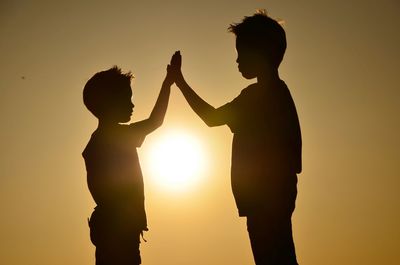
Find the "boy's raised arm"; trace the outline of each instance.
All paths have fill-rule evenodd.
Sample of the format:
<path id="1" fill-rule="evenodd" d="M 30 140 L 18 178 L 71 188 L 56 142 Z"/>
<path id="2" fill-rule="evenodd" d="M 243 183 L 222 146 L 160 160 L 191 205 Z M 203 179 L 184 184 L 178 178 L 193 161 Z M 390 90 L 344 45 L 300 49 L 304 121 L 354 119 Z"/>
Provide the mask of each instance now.
<path id="1" fill-rule="evenodd" d="M 167 74 L 164 80 L 158 97 L 154 107 L 148 119 L 137 122 L 130 125 L 140 132 L 141 136 L 145 136 L 153 131 L 162 125 L 167 110 L 170 93 L 170 88 L 174 81 L 175 77 L 173 76 L 174 72 L 171 69 L 172 65 L 177 59 L 177 53 L 175 53 L 171 60 L 171 64 L 167 66 Z"/>
<path id="2" fill-rule="evenodd" d="M 175 82 L 183 94 L 190 106 L 197 115 L 210 127 L 222 125 L 226 124 L 226 120 L 223 113 L 209 104 L 205 101 L 188 85 L 183 76 L 181 70 L 181 56 L 179 51 L 177 55 L 176 65 L 171 65 L 171 70 L 176 72 L 175 76 L 176 78 Z"/>

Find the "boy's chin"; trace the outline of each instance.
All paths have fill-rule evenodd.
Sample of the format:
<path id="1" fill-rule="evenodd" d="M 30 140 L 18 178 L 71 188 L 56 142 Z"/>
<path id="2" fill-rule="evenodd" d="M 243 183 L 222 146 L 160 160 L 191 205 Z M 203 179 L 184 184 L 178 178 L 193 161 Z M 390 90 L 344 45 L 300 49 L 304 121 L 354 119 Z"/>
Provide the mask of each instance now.
<path id="1" fill-rule="evenodd" d="M 129 118 L 119 119 L 118 123 L 126 123 L 130 122 L 131 118 L 132 117 L 127 117 Z"/>
<path id="2" fill-rule="evenodd" d="M 119 115 L 117 118 L 116 116 L 114 120 L 118 123 L 127 123 L 131 121 L 131 115 L 127 116 L 129 115 L 123 115 L 125 116 Z"/>
<path id="3" fill-rule="evenodd" d="M 242 76 L 246 79 L 252 79 L 257 77 L 258 76 L 252 73 L 241 72 Z"/>

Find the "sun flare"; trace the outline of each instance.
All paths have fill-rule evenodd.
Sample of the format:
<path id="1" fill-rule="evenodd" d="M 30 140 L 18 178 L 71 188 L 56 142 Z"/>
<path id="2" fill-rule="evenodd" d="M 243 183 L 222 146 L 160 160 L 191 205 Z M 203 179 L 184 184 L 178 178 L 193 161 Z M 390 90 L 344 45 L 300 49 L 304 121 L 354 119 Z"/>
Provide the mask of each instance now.
<path id="1" fill-rule="evenodd" d="M 146 158 L 150 175 L 149 177 L 158 185 L 169 190 L 184 190 L 196 184 L 204 174 L 205 170 L 206 162 L 204 151 L 200 141 L 195 137 L 189 134 L 181 132 L 171 132 L 156 140 L 149 148 Z"/>

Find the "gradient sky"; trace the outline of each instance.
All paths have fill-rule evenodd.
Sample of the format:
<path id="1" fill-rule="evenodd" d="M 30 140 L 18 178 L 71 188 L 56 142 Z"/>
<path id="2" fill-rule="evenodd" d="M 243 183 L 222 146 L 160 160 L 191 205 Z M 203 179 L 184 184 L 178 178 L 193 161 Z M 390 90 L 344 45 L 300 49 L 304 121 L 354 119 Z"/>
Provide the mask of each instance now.
<path id="1" fill-rule="evenodd" d="M 235 62 L 234 35 L 227 33 L 228 25 L 254 13 L 257 8 L 265 8 L 272 17 L 284 19 L 289 47 L 279 72 L 290 88 L 298 109 L 303 135 L 303 173 L 299 175 L 297 207 L 293 217 L 294 235 L 299 263 L 303 265 L 353 265 L 398 264 L 400 257 L 400 176 L 399 172 L 400 98 L 399 86 L 400 6 L 398 0 L 365 1 L 357 0 L 320 1 L 316 0 L 290 1 L 222 0 L 184 1 L 20 1 L 2 0 L 0 4 L 0 151 L 0 255 L 2 264 L 15 265 L 94 264 L 94 249 L 89 240 L 87 220 L 94 206 L 86 185 L 86 173 L 81 153 L 96 125 L 96 121 L 82 104 L 82 87 L 95 72 L 117 65 L 137 76 L 132 84 L 136 109 L 132 120 L 146 119 L 156 100 L 169 58 L 175 50 L 182 50 L 184 74 L 191 85 L 211 104 L 218 106 L 232 99 L 251 81 L 242 79 Z M 230 186 L 230 147 L 232 136 L 227 127 L 208 129 L 190 109 L 179 92 L 174 88 L 164 126 L 147 138 L 139 152 L 143 164 L 147 209 L 150 231 L 146 235 L 148 242 L 141 245 L 143 265 L 226 265 L 253 264 L 244 218 L 238 218 Z M 193 135 L 202 142 L 208 156 L 208 171 L 198 184 L 185 191 L 175 192 L 161 188 L 150 179 L 148 165 L 151 159 L 145 155 L 150 144 L 172 129 Z"/>

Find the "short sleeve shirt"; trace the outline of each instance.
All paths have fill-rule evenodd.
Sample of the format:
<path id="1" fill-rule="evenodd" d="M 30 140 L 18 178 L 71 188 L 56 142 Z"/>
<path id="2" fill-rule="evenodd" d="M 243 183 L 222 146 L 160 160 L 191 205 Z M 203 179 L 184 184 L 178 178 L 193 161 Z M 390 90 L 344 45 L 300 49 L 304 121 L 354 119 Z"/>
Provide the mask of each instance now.
<path id="1" fill-rule="evenodd" d="M 232 148 L 231 174 L 233 191 L 240 215 L 245 215 L 266 203 L 273 203 L 278 200 L 280 196 L 286 196 L 287 188 L 297 180 L 296 176 L 301 170 L 301 139 L 300 128 L 295 106 L 287 86 L 283 81 L 272 87 L 262 87 L 258 84 L 253 84 L 244 89 L 234 100 L 217 109 L 220 115 L 226 118 L 226 123 L 234 134 Z"/>
<path id="2" fill-rule="evenodd" d="M 138 156 L 137 149 L 142 143 L 144 138 L 139 131 L 135 131 L 135 127 L 121 125 L 109 130 L 101 130 L 97 129 L 92 135 L 83 153 L 86 165 L 88 186 L 93 198 L 98 206 L 108 209 L 112 209 L 122 214 L 130 216 L 132 222 L 136 222 L 143 229 L 147 227 L 146 215 L 144 205 L 144 189 L 143 178 Z"/>

